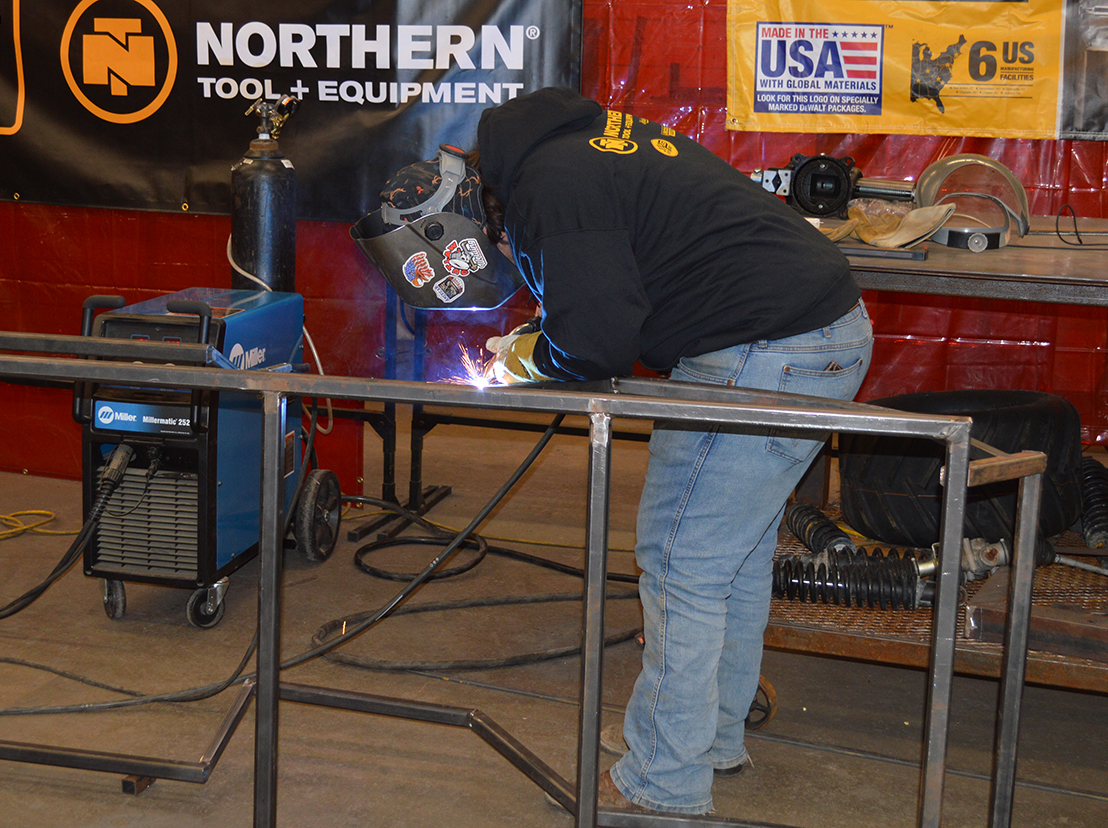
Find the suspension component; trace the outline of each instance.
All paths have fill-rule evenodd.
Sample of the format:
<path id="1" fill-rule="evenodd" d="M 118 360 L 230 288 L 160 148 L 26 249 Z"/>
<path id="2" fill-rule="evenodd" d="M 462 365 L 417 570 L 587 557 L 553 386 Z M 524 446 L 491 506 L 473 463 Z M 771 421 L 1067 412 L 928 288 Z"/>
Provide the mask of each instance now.
<path id="1" fill-rule="evenodd" d="M 1081 520 L 1083 533 L 1086 545 L 1093 549 L 1108 546 L 1108 470 L 1093 457 L 1085 457 L 1082 462 L 1081 469 L 1083 512 Z"/>
<path id="2" fill-rule="evenodd" d="M 857 549 L 852 539 L 830 519 L 813 505 L 794 502 L 789 504 L 785 515 L 786 526 L 808 549 L 817 554 L 827 551 L 847 551 L 853 554 Z"/>
<path id="3" fill-rule="evenodd" d="M 934 588 L 932 582 L 920 580 L 921 566 L 914 555 L 894 548 L 886 551 L 876 547 L 868 554 L 830 551 L 820 556 L 787 556 L 773 561 L 773 596 L 804 602 L 887 609 L 914 609 L 932 604 Z"/>

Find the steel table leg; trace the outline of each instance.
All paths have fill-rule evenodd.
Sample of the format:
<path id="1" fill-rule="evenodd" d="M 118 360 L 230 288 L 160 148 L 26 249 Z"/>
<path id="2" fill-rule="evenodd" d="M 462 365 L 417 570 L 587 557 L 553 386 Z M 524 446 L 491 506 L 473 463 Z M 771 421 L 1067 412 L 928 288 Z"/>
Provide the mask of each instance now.
<path id="1" fill-rule="evenodd" d="M 990 828 L 1007 828 L 1011 822 L 1014 793 L 1020 714 L 1025 675 L 1035 559 L 1042 486 L 1042 473 L 1020 478 L 1013 571 L 1009 587 L 1008 617 L 998 712 L 991 797 Z"/>
<path id="2" fill-rule="evenodd" d="M 276 828 L 280 633 L 280 588 L 283 559 L 282 536 L 281 538 L 284 440 L 287 400 L 277 392 L 265 392 L 263 406 L 263 443 L 262 450 L 260 566 L 258 602 L 258 639 L 257 662 L 254 808 L 254 828 Z"/>
<path id="3" fill-rule="evenodd" d="M 591 414 L 586 525 L 586 545 L 581 668 L 581 695 L 579 729 L 576 827 L 593 828 L 596 824 L 602 674 L 610 480 L 611 436 L 611 417 L 607 413 Z"/>
<path id="4" fill-rule="evenodd" d="M 969 467 L 970 427 L 966 424 L 947 441 L 944 491 L 940 533 L 939 571 L 933 610 L 931 659 L 929 673 L 928 703 L 919 800 L 918 823 L 921 828 L 940 828 L 946 756 L 953 684 L 955 645 L 961 566 L 961 545 Z"/>

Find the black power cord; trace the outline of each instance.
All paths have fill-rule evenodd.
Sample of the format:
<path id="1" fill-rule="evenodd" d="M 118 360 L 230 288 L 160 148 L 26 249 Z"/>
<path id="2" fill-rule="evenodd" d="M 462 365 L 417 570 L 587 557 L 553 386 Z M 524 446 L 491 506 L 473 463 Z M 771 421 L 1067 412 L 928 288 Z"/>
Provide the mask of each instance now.
<path id="1" fill-rule="evenodd" d="M 347 642 L 391 614 L 432 576 L 437 572 L 526 472 L 556 432 L 565 415 L 558 415 L 522 463 L 465 528 L 408 584 L 378 610 L 360 614 L 344 633 L 280 664 L 279 669 L 286 670 L 324 655 Z M 117 709 L 161 702 L 195 701 L 212 697 L 233 685 L 248 680 L 254 674 L 244 674 L 245 666 L 256 650 L 258 635 L 256 630 L 252 641 L 234 672 L 221 682 L 168 693 L 141 696 L 115 701 L 48 707 L 0 709 L 0 716 L 75 713 Z M 313 430 L 314 435 L 315 412 L 313 408 Z M 290 517 L 286 514 L 285 531 Z M 305 451 L 310 452 L 310 442 Z"/>
<path id="2" fill-rule="evenodd" d="M 95 501 L 83 526 L 66 552 L 44 581 L 0 609 L 0 619 L 11 617 L 29 606 L 40 597 L 79 560 L 85 548 L 93 536 L 96 527 L 107 506 L 110 499 L 122 480 L 125 471 L 135 451 L 126 444 L 120 443 L 114 450 L 102 475 Z"/>

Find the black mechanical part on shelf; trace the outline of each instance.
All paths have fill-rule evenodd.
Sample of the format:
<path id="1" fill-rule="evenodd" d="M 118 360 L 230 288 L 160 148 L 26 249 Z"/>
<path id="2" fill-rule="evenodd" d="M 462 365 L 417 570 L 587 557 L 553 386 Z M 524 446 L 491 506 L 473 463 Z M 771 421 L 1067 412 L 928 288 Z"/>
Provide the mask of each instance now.
<path id="1" fill-rule="evenodd" d="M 853 158 L 847 157 L 840 159 L 824 155 L 809 157 L 797 153 L 791 160 L 792 174 L 792 183 L 787 202 L 803 213 L 819 217 L 846 216 L 848 202 L 852 197 L 854 185 L 861 177 L 860 171 L 855 168 Z"/>
<path id="2" fill-rule="evenodd" d="M 933 597 L 934 584 L 920 579 L 921 567 L 914 555 L 896 549 L 882 550 L 876 547 L 871 553 L 853 555 L 841 552 L 829 552 L 819 556 L 788 556 L 776 559 L 773 568 L 773 597 L 803 602 L 887 609 L 914 609 L 930 605 Z"/>
<path id="3" fill-rule="evenodd" d="M 1080 479 L 1081 457 L 1080 418 L 1074 406 L 1060 396 L 1034 391 L 969 390 L 910 394 L 868 401 L 873 404 L 902 411 L 969 416 L 973 419 L 971 437 L 1005 453 L 1033 449 L 1047 454 L 1039 529 L 1046 538 L 1062 533 L 1076 521 L 1081 509 Z M 846 523 L 862 535 L 889 544 L 927 549 L 938 540 L 942 492 L 940 474 L 944 461 L 942 445 L 933 441 L 895 436 L 843 434 L 839 444 L 842 514 Z M 974 488 L 968 491 L 963 536 L 1012 543 L 1017 484 L 1014 480 Z M 973 448 L 971 459 L 985 456 L 981 449 Z"/>
<path id="4" fill-rule="evenodd" d="M 964 581 L 971 581 L 986 578 L 999 567 L 1011 565 L 1011 546 L 1005 539 L 991 542 L 981 538 L 964 538 L 962 544 L 961 567 Z M 1034 554 L 1036 567 L 1048 565 L 1056 560 L 1056 552 L 1054 546 L 1043 536 L 1039 534 Z"/>
<path id="5" fill-rule="evenodd" d="M 294 536 L 297 549 L 304 558 L 313 562 L 322 562 L 330 556 L 338 539 L 342 508 L 342 496 L 338 478 L 334 471 L 323 469 L 314 469 L 308 474 L 298 502 L 294 527 Z"/>
<path id="6" fill-rule="evenodd" d="M 828 517 L 813 505 L 793 501 L 787 506 L 785 518 L 787 528 L 812 552 L 817 554 L 829 550 L 855 552 L 856 546 L 852 539 Z"/>
<path id="7" fill-rule="evenodd" d="M 1082 462 L 1081 470 L 1082 486 L 1082 529 L 1086 545 L 1091 549 L 1099 549 L 1108 546 L 1108 469 L 1093 457 L 1085 457 Z"/>

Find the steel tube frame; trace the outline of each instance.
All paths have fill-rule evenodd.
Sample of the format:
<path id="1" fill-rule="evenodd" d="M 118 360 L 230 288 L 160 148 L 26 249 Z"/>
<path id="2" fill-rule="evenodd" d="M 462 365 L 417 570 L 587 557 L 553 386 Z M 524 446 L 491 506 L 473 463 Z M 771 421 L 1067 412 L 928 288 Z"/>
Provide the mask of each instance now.
<path id="1" fill-rule="evenodd" d="M 64 767 L 155 779 L 162 779 L 201 784 L 207 781 L 246 712 L 254 692 L 253 681 L 243 684 L 215 735 L 198 761 L 192 762 L 111 752 L 82 750 L 0 740 L 0 760 Z"/>
<path id="2" fill-rule="evenodd" d="M 584 604 L 581 703 L 575 806 L 577 826 L 612 825 L 745 825 L 749 823 L 700 817 L 636 815 L 596 810 L 602 641 L 612 417 L 659 419 L 754 428 L 775 427 L 817 432 L 838 431 L 922 437 L 946 444 L 946 473 L 928 695 L 928 712 L 921 770 L 918 823 L 926 828 L 937 828 L 940 821 L 953 674 L 960 571 L 961 529 L 970 470 L 970 418 L 900 412 L 862 404 L 714 386 L 638 379 L 486 389 L 452 385 L 128 363 L 0 354 L 0 380 L 116 383 L 159 387 L 256 392 L 263 396 L 262 501 L 260 555 L 258 682 L 256 687 L 255 828 L 276 826 L 278 741 L 280 582 L 282 550 L 279 490 L 287 397 L 326 397 L 385 402 L 581 414 L 591 419 L 586 550 L 588 555 Z M 1026 654 L 1008 654 L 994 779 L 993 828 L 1005 824 L 1015 763 L 1015 741 Z M 1036 461 L 1009 464 L 990 476 L 1028 477 L 1020 492 L 1016 561 L 1024 567 L 1033 557 L 1033 534 L 1041 489 L 1034 479 L 1046 466 L 1041 453 Z M 1031 588 L 1022 574 L 1013 588 L 1008 646 L 1017 648 L 1026 643 Z M 538 782 L 546 772 L 517 750 L 513 763 Z M 548 777 L 539 785 L 566 804 L 567 787 Z"/>

